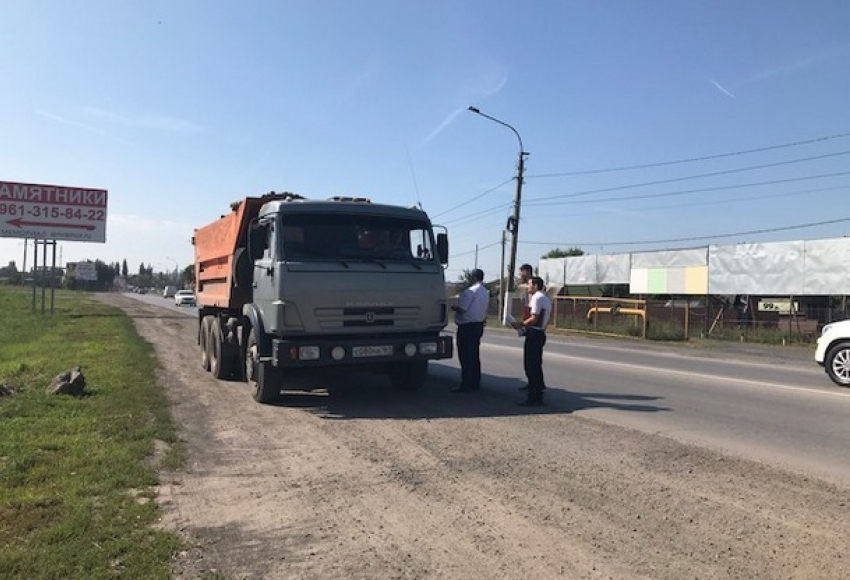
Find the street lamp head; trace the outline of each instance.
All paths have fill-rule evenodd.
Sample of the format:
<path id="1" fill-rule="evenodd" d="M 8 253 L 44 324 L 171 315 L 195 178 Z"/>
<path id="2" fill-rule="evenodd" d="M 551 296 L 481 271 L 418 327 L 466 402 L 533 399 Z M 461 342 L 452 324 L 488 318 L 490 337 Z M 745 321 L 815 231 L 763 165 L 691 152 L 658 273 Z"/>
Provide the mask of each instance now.
<path id="1" fill-rule="evenodd" d="M 469 111 L 480 114 L 480 110 L 477 108 L 473 106 L 469 106 L 468 109 Z"/>

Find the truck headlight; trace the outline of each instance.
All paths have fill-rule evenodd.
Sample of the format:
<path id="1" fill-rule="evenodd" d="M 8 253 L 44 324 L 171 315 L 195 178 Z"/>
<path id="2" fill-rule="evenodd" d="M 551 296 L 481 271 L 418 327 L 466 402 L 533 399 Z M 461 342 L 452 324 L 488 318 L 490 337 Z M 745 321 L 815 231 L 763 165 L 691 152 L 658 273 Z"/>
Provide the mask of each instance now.
<path id="1" fill-rule="evenodd" d="M 301 346 L 298 350 L 298 358 L 301 360 L 318 360 L 320 357 L 320 350 L 318 346 Z"/>
<path id="2" fill-rule="evenodd" d="M 342 360 L 345 356 L 345 349 L 340 346 L 335 346 L 331 351 L 331 356 L 334 360 L 338 361 Z"/>
<path id="3" fill-rule="evenodd" d="M 415 355 L 417 351 L 417 348 L 415 344 L 411 343 L 407 343 L 404 348 L 404 353 L 405 351 L 406 356 L 411 357 Z"/>
<path id="4" fill-rule="evenodd" d="M 419 353 L 425 355 L 436 354 L 438 349 L 437 347 L 437 343 L 429 342 L 421 343 L 419 347 Z"/>

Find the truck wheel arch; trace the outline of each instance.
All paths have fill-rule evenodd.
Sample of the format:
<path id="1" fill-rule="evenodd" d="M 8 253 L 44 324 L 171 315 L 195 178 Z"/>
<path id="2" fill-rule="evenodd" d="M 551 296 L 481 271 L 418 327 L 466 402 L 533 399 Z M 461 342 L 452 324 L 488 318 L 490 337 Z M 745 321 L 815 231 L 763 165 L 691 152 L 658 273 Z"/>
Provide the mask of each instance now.
<path id="1" fill-rule="evenodd" d="M 262 315 L 254 304 L 247 304 L 243 306 L 243 315 L 247 318 L 251 328 L 255 329 L 255 333 L 257 344 L 260 354 L 266 356 L 271 354 L 272 348 L 271 338 L 266 334 L 262 320 Z M 246 329 L 244 334 L 246 343 L 248 334 L 251 329 Z"/>

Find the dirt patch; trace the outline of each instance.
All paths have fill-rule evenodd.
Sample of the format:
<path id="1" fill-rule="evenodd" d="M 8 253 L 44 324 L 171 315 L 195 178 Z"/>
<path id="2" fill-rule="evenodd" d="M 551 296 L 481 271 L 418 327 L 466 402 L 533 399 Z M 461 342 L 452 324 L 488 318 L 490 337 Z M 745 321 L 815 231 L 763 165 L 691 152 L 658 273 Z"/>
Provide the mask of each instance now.
<path id="1" fill-rule="evenodd" d="M 731 578 L 850 578 L 848 490 L 814 479 L 572 415 L 556 408 L 527 414 L 498 392 L 483 390 L 474 405 L 448 393 L 448 386 L 434 381 L 419 394 L 395 394 L 380 376 L 352 376 L 324 390 L 289 396 L 286 406 L 256 405 L 244 383 L 217 381 L 200 369 L 196 320 L 112 294 L 103 299 L 121 307 L 133 318 L 139 333 L 153 344 L 162 366 L 159 376 L 171 398 L 189 461 L 181 472 L 163 474 L 159 500 L 165 513 L 161 525 L 181 533 L 190 547 L 176 558 L 177 577 L 196 578 L 213 571 L 229 578 Z"/>

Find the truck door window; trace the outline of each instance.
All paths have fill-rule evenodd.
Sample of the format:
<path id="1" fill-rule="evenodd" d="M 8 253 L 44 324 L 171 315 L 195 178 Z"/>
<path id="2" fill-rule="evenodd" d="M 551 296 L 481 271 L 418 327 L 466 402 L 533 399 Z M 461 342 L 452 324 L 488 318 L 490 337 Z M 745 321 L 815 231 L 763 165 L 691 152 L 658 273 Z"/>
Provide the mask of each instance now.
<path id="1" fill-rule="evenodd" d="M 270 222 L 265 225 L 266 232 L 265 247 L 263 253 L 263 258 L 268 259 L 274 259 L 274 222 Z"/>
<path id="2" fill-rule="evenodd" d="M 415 249 L 415 259 L 425 261 L 429 261 L 433 259 L 435 254 L 434 253 L 430 231 L 426 230 L 412 230 L 410 233 L 411 242 L 411 247 Z"/>

